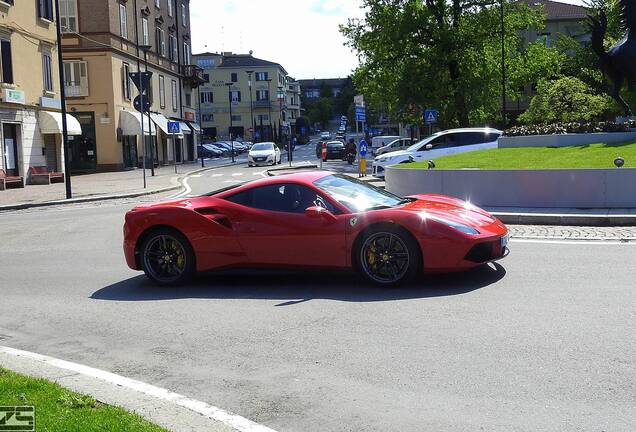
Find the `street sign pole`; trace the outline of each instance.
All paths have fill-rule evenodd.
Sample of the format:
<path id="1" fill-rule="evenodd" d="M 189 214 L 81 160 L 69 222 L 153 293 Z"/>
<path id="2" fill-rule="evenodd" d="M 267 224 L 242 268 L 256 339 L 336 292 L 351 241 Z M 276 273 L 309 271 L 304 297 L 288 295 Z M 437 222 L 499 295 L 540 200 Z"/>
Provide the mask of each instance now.
<path id="1" fill-rule="evenodd" d="M 176 146 L 176 142 L 177 134 L 181 134 L 180 123 L 181 122 L 173 121 L 169 121 L 168 124 L 168 131 L 172 136 L 173 157 L 174 161 L 174 168 L 176 174 L 177 172 Z"/>

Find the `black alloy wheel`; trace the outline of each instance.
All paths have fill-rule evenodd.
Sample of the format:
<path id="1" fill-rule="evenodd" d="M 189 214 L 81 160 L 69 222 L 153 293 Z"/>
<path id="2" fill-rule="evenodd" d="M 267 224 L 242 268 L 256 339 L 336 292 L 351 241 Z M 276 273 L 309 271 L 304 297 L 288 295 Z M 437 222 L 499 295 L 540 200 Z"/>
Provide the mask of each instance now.
<path id="1" fill-rule="evenodd" d="M 421 254 L 418 243 L 409 235 L 402 230 L 392 227 L 388 227 L 370 232 L 362 239 L 358 255 L 358 268 L 361 274 L 374 283 L 386 286 L 396 286 L 411 280 L 419 271 L 421 267 Z"/>
<path id="2" fill-rule="evenodd" d="M 188 281 L 193 275 L 195 271 L 195 260 L 192 248 L 188 240 L 180 233 L 174 230 L 166 229 L 162 229 L 154 232 L 147 237 L 144 241 L 141 248 L 142 265 L 145 273 L 150 279 L 161 285 L 179 284 Z"/>

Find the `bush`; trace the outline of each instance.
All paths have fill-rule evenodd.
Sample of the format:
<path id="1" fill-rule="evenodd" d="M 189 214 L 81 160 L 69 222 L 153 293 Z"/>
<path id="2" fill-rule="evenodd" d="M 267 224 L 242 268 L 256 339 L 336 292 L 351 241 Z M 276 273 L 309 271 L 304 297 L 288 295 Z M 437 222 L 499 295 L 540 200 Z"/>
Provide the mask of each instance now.
<path id="1" fill-rule="evenodd" d="M 573 77 L 564 77 L 553 81 L 543 80 L 538 84 L 537 93 L 531 101 L 529 109 L 519 117 L 519 121 L 525 124 L 546 124 L 579 122 L 586 123 L 600 120 L 607 117 L 611 113 L 614 106 L 613 100 L 608 95 L 597 95 L 585 82 Z"/>
<path id="2" fill-rule="evenodd" d="M 581 123 L 577 122 L 559 123 L 544 125 L 517 126 L 509 129 L 504 132 L 505 136 L 547 135 L 573 133 L 597 133 L 620 132 L 626 132 L 632 129 L 636 128 L 636 120 L 631 120 L 623 124 L 619 124 L 614 122 L 591 122 Z"/>

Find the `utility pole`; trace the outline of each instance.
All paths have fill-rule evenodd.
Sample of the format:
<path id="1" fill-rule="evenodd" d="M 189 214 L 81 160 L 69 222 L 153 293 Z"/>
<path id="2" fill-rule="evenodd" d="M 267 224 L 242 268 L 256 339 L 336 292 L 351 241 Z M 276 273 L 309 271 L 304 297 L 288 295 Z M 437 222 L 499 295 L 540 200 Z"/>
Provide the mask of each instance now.
<path id="1" fill-rule="evenodd" d="M 252 141 L 254 141 L 255 125 L 254 115 L 253 108 L 253 102 L 252 81 L 252 74 L 255 72 L 250 70 L 248 71 L 246 71 L 246 72 L 248 76 L 248 83 L 250 95 L 250 114 L 252 133 Z"/>
<path id="2" fill-rule="evenodd" d="M 67 115 L 66 98 L 64 72 L 63 58 L 61 29 L 60 25 L 59 0 L 55 0 L 55 9 L 56 27 L 57 45 L 60 88 L 62 119 L 62 145 L 64 149 L 64 162 L 65 180 L 66 198 L 71 200 L 72 196 L 70 153 L 70 149 L 68 143 L 68 134 Z"/>
<path id="3" fill-rule="evenodd" d="M 229 105 L 230 123 L 229 135 L 231 143 L 231 155 L 232 163 L 236 162 L 235 161 L 234 152 L 233 137 L 232 135 L 233 129 L 232 103 L 233 104 L 232 98 L 232 94 L 231 87 L 232 87 L 234 83 L 228 83 L 224 84 L 228 87 Z"/>
<path id="4" fill-rule="evenodd" d="M 269 116 L 270 134 L 274 135 L 273 134 L 272 117 L 272 112 L 271 107 L 272 103 L 271 102 L 271 91 L 270 86 L 272 79 L 267 79 L 268 85 L 268 100 Z M 273 136 L 269 138 L 273 140 Z"/>
<path id="5" fill-rule="evenodd" d="M 149 130 L 150 146 L 151 172 L 151 176 L 155 177 L 154 162 L 154 144 L 155 142 L 153 138 L 152 129 L 152 121 L 150 112 L 149 108 L 148 113 Z M 140 47 L 144 53 L 144 62 L 145 72 L 148 72 L 148 63 L 147 56 L 148 52 L 152 47 L 149 45 L 141 45 Z M 150 97 L 151 95 L 149 93 L 149 100 L 151 100 Z M 143 123 L 143 117 L 142 120 Z"/>

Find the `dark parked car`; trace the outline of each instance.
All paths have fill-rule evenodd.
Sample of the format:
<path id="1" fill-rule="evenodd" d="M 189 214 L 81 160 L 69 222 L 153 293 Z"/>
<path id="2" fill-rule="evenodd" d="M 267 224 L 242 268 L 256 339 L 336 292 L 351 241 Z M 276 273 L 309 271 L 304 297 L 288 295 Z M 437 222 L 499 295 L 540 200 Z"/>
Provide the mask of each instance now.
<path id="1" fill-rule="evenodd" d="M 207 144 L 203 144 L 198 146 L 198 152 L 199 156 L 201 156 L 205 158 L 217 158 L 222 156 L 223 152 L 219 149 Z"/>

